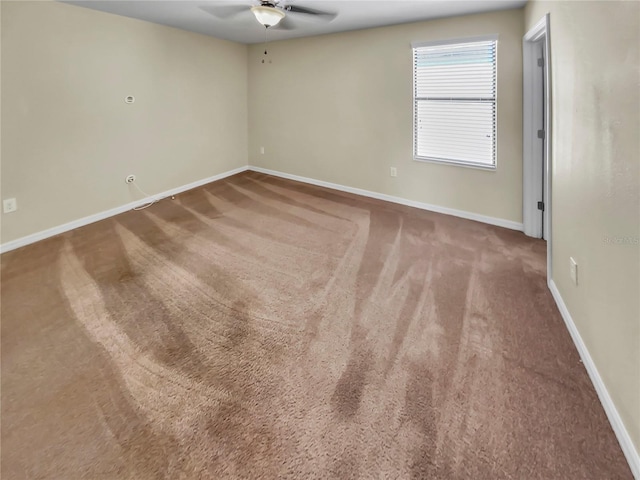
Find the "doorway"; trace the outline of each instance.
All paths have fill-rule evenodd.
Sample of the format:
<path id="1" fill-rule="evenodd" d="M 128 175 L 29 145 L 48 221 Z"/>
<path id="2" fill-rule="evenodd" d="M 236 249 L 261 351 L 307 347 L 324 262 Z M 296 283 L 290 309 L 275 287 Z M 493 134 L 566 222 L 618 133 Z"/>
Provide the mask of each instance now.
<path id="1" fill-rule="evenodd" d="M 523 38 L 523 219 L 524 233 L 529 236 L 547 240 L 547 278 L 551 278 L 551 167 L 550 90 L 550 68 L 549 17 L 547 13 Z"/>

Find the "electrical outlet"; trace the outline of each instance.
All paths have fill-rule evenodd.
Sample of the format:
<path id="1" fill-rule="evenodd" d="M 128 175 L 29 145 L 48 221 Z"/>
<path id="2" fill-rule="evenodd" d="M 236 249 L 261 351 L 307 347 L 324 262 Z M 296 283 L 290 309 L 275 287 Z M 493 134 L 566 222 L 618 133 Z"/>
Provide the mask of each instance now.
<path id="1" fill-rule="evenodd" d="M 266 147 L 262 146 L 260 148 L 260 154 L 264 155 L 265 153 L 265 148 Z"/>
<path id="2" fill-rule="evenodd" d="M 8 198 L 10 199 L 5 199 L 3 202 L 3 212 L 5 213 L 9 213 L 13 212 L 17 210 L 17 202 L 16 198 Z"/>
<path id="3" fill-rule="evenodd" d="M 390 176 L 393 177 L 397 177 L 397 168 L 395 167 L 390 167 Z"/>
<path id="4" fill-rule="evenodd" d="M 136 176 L 132 174 L 133 175 L 129 175 L 125 178 L 125 182 L 128 184 L 132 184 L 131 183 L 135 182 L 136 178 Z"/>
<path id="5" fill-rule="evenodd" d="M 570 277 L 574 284 L 578 286 L 578 265 L 574 258 L 570 256 L 569 262 L 570 260 Z"/>

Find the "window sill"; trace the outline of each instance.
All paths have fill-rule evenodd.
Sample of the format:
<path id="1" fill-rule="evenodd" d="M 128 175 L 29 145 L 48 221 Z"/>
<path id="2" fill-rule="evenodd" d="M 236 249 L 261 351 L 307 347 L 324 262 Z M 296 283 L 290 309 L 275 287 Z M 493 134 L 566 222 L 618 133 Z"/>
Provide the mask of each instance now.
<path id="1" fill-rule="evenodd" d="M 493 172 L 497 170 L 497 165 L 489 165 L 467 162 L 434 158 L 424 157 L 419 157 L 413 156 L 414 161 L 429 163 L 434 163 L 444 165 L 455 166 L 475 169 Z"/>

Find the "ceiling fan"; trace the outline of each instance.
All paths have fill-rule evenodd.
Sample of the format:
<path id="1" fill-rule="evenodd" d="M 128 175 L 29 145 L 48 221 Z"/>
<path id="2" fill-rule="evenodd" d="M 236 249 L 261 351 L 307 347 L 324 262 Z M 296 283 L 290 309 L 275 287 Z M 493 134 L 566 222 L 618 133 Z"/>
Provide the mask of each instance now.
<path id="1" fill-rule="evenodd" d="M 252 12 L 258 22 L 266 28 L 272 28 L 276 27 L 280 29 L 287 30 L 295 28 L 297 19 L 325 22 L 329 22 L 336 17 L 336 13 L 329 12 L 285 3 L 286 0 L 263 0 L 258 3 L 239 5 L 203 6 L 201 9 L 218 18 L 227 19 L 242 15 L 247 15 L 247 12 Z"/>

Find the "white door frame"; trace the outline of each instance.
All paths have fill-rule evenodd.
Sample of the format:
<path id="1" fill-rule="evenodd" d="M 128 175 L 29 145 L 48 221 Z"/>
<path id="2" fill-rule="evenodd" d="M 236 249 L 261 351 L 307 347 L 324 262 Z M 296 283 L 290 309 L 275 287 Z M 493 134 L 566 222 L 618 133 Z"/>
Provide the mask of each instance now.
<path id="1" fill-rule="evenodd" d="M 551 199 L 551 183 L 552 161 L 551 152 L 550 91 L 551 87 L 550 62 L 550 47 L 549 14 L 546 14 L 523 38 L 523 218 L 524 234 L 541 239 L 543 227 L 547 241 L 547 281 L 551 279 L 552 238 L 551 225 L 552 206 Z M 544 176 L 540 168 L 541 143 L 537 135 L 538 125 L 543 125 L 545 140 L 544 162 L 545 160 Z M 539 73 L 537 46 L 543 41 L 544 79 Z M 541 214 L 537 206 L 541 185 L 544 192 L 544 228 L 540 219 Z M 542 120 L 539 107 L 540 91 L 544 91 L 544 112 Z"/>

